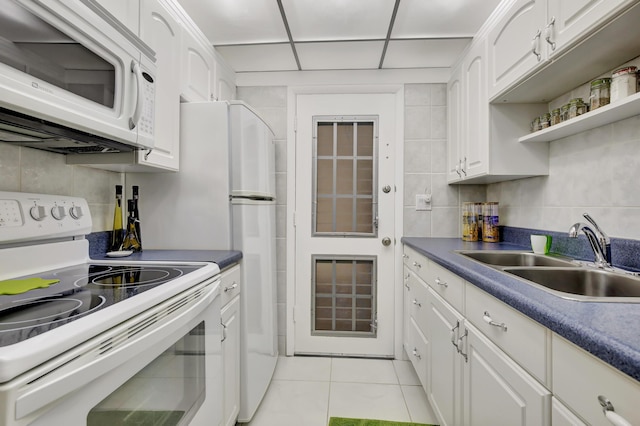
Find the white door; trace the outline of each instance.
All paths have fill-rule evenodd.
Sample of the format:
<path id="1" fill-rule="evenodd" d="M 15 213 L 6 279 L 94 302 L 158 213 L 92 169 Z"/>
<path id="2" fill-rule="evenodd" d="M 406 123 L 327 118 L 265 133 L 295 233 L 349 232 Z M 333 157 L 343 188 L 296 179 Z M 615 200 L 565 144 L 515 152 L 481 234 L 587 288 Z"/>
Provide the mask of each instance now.
<path id="1" fill-rule="evenodd" d="M 394 353 L 394 236 L 395 169 L 396 101 L 394 94 L 299 94 L 297 99 L 295 222 L 295 303 L 294 314 L 295 334 L 294 353 L 358 355 L 392 357 Z"/>

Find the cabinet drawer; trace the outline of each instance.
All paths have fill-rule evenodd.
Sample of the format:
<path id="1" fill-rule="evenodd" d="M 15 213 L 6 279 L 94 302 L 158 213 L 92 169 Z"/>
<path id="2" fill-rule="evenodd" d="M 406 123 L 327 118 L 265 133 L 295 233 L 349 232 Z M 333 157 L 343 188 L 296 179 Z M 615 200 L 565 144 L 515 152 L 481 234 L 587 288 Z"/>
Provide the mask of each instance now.
<path id="1" fill-rule="evenodd" d="M 531 374 L 544 384 L 547 384 L 547 332 L 544 327 L 490 295 L 471 284 L 467 284 L 466 293 L 466 317 L 485 335 Z"/>
<path id="2" fill-rule="evenodd" d="M 428 364 L 427 360 L 428 352 L 428 342 L 424 334 L 420 330 L 417 324 L 410 318 L 409 325 L 407 346 L 405 349 L 410 360 L 423 387 L 424 388 L 427 382 L 427 368 Z"/>
<path id="3" fill-rule="evenodd" d="M 615 412 L 632 424 L 640 425 L 640 411 L 637 406 L 640 399 L 640 383 L 600 360 L 573 344 L 553 333 L 552 346 L 552 363 L 553 393 L 569 407 L 583 418 L 589 424 L 596 426 L 600 425 L 604 426 L 609 424 L 598 401 L 598 396 L 605 396 L 612 404 Z"/>
<path id="4" fill-rule="evenodd" d="M 404 247 L 403 256 L 404 264 L 410 269 L 414 272 L 422 279 L 426 281 L 427 275 L 427 268 L 429 263 L 430 263 L 426 257 L 415 250 L 405 245 Z"/>
<path id="5" fill-rule="evenodd" d="M 457 310 L 460 312 L 464 312 L 464 280 L 458 276 L 434 262 L 430 262 L 428 266 L 428 275 L 426 279 L 427 284 L 433 288 L 435 292 L 443 298 Z"/>
<path id="6" fill-rule="evenodd" d="M 410 318 L 414 320 L 422 332 L 425 333 L 427 329 L 428 295 L 427 286 L 411 271 L 409 271 L 407 281 L 408 288 L 406 293 L 407 297 L 407 304 Z"/>
<path id="7" fill-rule="evenodd" d="M 239 265 L 236 265 L 222 272 L 221 277 L 221 285 L 220 289 L 221 299 L 221 305 L 223 307 L 237 295 L 240 293 L 241 287 L 241 276 L 240 269 Z"/>
<path id="8" fill-rule="evenodd" d="M 552 397 L 552 426 L 588 426 L 580 419 L 555 397 Z"/>

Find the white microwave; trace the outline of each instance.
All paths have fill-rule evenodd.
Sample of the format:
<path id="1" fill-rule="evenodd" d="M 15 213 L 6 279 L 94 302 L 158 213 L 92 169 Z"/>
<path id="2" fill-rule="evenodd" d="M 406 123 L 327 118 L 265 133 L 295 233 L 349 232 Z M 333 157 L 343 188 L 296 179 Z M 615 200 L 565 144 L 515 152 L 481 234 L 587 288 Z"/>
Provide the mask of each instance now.
<path id="1" fill-rule="evenodd" d="M 119 152 L 140 149 L 152 149 L 154 145 L 155 53 L 133 33 L 121 24 L 94 0 L 4 0 L 0 9 L 0 141 L 33 147 L 61 153 Z"/>

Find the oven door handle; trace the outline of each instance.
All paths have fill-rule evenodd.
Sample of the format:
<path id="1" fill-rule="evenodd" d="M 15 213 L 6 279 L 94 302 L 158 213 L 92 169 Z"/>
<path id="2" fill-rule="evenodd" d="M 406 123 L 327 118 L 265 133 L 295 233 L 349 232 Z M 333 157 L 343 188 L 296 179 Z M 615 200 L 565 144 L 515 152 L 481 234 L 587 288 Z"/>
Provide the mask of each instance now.
<path id="1" fill-rule="evenodd" d="M 73 392 L 78 391 L 91 382 L 108 373 L 113 369 L 147 352 L 147 348 L 166 341 L 166 347 L 171 344 L 167 336 L 180 331 L 188 332 L 187 326 L 211 305 L 219 294 L 220 280 L 216 278 L 204 282 L 115 327 L 109 331 L 90 340 L 73 350 L 76 355 L 73 360 L 50 372 L 43 368 L 43 375 L 22 388 L 16 400 L 15 417 L 19 419 Z"/>

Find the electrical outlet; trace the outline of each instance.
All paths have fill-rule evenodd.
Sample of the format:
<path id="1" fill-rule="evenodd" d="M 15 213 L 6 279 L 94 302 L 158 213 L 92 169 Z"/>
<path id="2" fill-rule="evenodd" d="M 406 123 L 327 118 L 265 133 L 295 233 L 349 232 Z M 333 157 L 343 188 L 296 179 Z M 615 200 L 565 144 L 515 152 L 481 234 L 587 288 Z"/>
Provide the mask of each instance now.
<path id="1" fill-rule="evenodd" d="M 429 211 L 432 209 L 431 206 L 431 194 L 416 194 L 416 203 L 415 207 L 416 211 Z"/>

